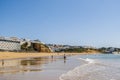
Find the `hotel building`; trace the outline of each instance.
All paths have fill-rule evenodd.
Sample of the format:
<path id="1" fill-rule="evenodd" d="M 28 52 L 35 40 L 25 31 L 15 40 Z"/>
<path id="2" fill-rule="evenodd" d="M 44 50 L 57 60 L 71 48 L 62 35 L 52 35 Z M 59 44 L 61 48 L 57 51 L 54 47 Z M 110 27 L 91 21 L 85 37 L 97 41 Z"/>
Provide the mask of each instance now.
<path id="1" fill-rule="evenodd" d="M 20 41 L 18 38 L 14 37 L 7 38 L 3 37 L 0 37 L 0 50 L 5 51 L 20 51 L 21 50 Z"/>

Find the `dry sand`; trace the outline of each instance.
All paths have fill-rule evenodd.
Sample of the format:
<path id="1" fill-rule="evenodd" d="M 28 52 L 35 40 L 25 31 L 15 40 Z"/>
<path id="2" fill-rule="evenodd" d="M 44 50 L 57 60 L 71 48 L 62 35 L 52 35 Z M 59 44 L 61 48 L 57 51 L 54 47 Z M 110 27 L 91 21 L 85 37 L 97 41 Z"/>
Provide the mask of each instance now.
<path id="1" fill-rule="evenodd" d="M 21 52 L 23 53 L 19 52 L 0 52 L 0 60 L 5 59 L 9 59 L 22 58 L 34 57 L 38 57 L 51 56 L 63 56 L 64 54 L 67 55 L 77 55 L 82 53 L 25 53 Z"/>

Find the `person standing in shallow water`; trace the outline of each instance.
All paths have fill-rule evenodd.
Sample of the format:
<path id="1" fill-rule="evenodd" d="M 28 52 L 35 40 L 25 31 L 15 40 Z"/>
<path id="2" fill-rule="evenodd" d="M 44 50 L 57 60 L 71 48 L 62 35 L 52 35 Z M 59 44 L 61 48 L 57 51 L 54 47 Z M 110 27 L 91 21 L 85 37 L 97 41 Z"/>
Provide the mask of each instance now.
<path id="1" fill-rule="evenodd" d="M 66 63 L 66 55 L 64 53 L 64 63 Z"/>
<path id="2" fill-rule="evenodd" d="M 66 55 L 64 53 L 64 59 L 66 59 Z"/>

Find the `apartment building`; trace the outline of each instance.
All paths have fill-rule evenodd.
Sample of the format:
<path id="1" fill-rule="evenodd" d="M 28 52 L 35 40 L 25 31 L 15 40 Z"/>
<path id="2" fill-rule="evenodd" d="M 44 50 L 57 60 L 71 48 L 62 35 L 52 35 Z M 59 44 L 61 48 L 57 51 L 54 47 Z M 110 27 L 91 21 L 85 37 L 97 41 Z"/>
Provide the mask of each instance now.
<path id="1" fill-rule="evenodd" d="M 0 50 L 7 51 L 17 51 L 21 50 L 20 41 L 20 40 L 14 37 L 7 38 L 5 37 L 0 37 Z"/>

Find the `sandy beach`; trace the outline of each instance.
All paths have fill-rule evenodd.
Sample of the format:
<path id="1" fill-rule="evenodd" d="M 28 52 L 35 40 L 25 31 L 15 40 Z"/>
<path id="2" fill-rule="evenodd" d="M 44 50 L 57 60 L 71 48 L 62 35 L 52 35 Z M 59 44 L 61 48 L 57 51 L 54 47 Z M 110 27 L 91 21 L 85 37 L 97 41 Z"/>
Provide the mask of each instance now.
<path id="1" fill-rule="evenodd" d="M 120 79 L 119 74 L 119 69 L 118 62 L 116 62 L 117 59 L 119 61 L 120 57 L 119 59 L 120 56 L 112 54 L 108 54 L 84 53 L 24 53 L 4 52 L 0 52 L 0 59 L 3 59 L 1 60 L 0 61 L 0 80 L 67 80 L 95 80 L 109 80 L 113 79 L 118 80 Z M 65 60 L 63 56 L 64 54 L 67 55 L 68 55 L 66 59 Z M 110 73 L 111 69 L 114 73 Z M 96 70 L 100 70 L 100 74 L 98 71 Z M 117 66 L 113 68 L 114 67 L 112 65 Z M 95 77 L 95 74 L 99 74 L 97 75 Z M 53 58 L 51 57 L 53 54 Z M 107 63 L 107 66 L 103 66 L 106 65 Z M 98 65 L 99 63 L 101 65 Z M 88 74 L 90 75 L 85 75 Z M 97 62 L 98 64 L 96 64 Z M 111 66 L 113 67 L 110 67 Z M 119 75 L 116 75 L 117 74 Z M 92 78 L 89 78 L 90 77 Z"/>
<path id="2" fill-rule="evenodd" d="M 6 53 L 0 53 L 5 55 L 0 55 L 4 57 L 5 60 L 0 60 L 0 80 L 59 80 L 59 78 L 62 74 L 67 72 L 68 71 L 72 69 L 80 64 L 79 60 L 76 60 L 76 57 L 80 55 L 77 55 L 77 53 L 66 53 L 66 55 L 68 55 L 66 59 L 63 58 L 64 53 L 60 53 L 58 54 L 62 56 L 58 56 L 57 57 L 58 53 L 30 53 L 26 54 L 28 53 L 21 53 L 21 55 L 20 57 L 18 53 L 11 53 L 13 52 L 9 53 L 5 52 Z M 5 54 L 10 55 L 6 58 Z M 54 55 L 52 59 L 51 55 Z M 29 57 L 32 56 L 31 58 L 26 58 Z M 31 54 L 30 55 L 30 56 L 27 55 Z M 11 54 L 12 57 L 10 57 Z M 35 58 L 32 57 L 34 56 Z M 18 58 L 20 59 L 15 59 Z M 72 61 L 72 66 L 71 64 Z M 23 57 L 24 55 L 24 59 Z M 34 54 L 36 55 L 33 55 Z M 40 57 L 41 56 L 43 57 Z"/>
<path id="3" fill-rule="evenodd" d="M 65 55 L 78 55 L 82 53 L 24 53 L 23 52 L 21 53 L 21 52 L 0 52 L 0 60 L 2 60 L 2 59 L 16 59 L 16 58 L 28 58 L 28 57 L 63 56 L 65 54 Z M 83 54 L 83 53 L 82 54 Z M 85 53 L 84 53 L 85 54 Z"/>

